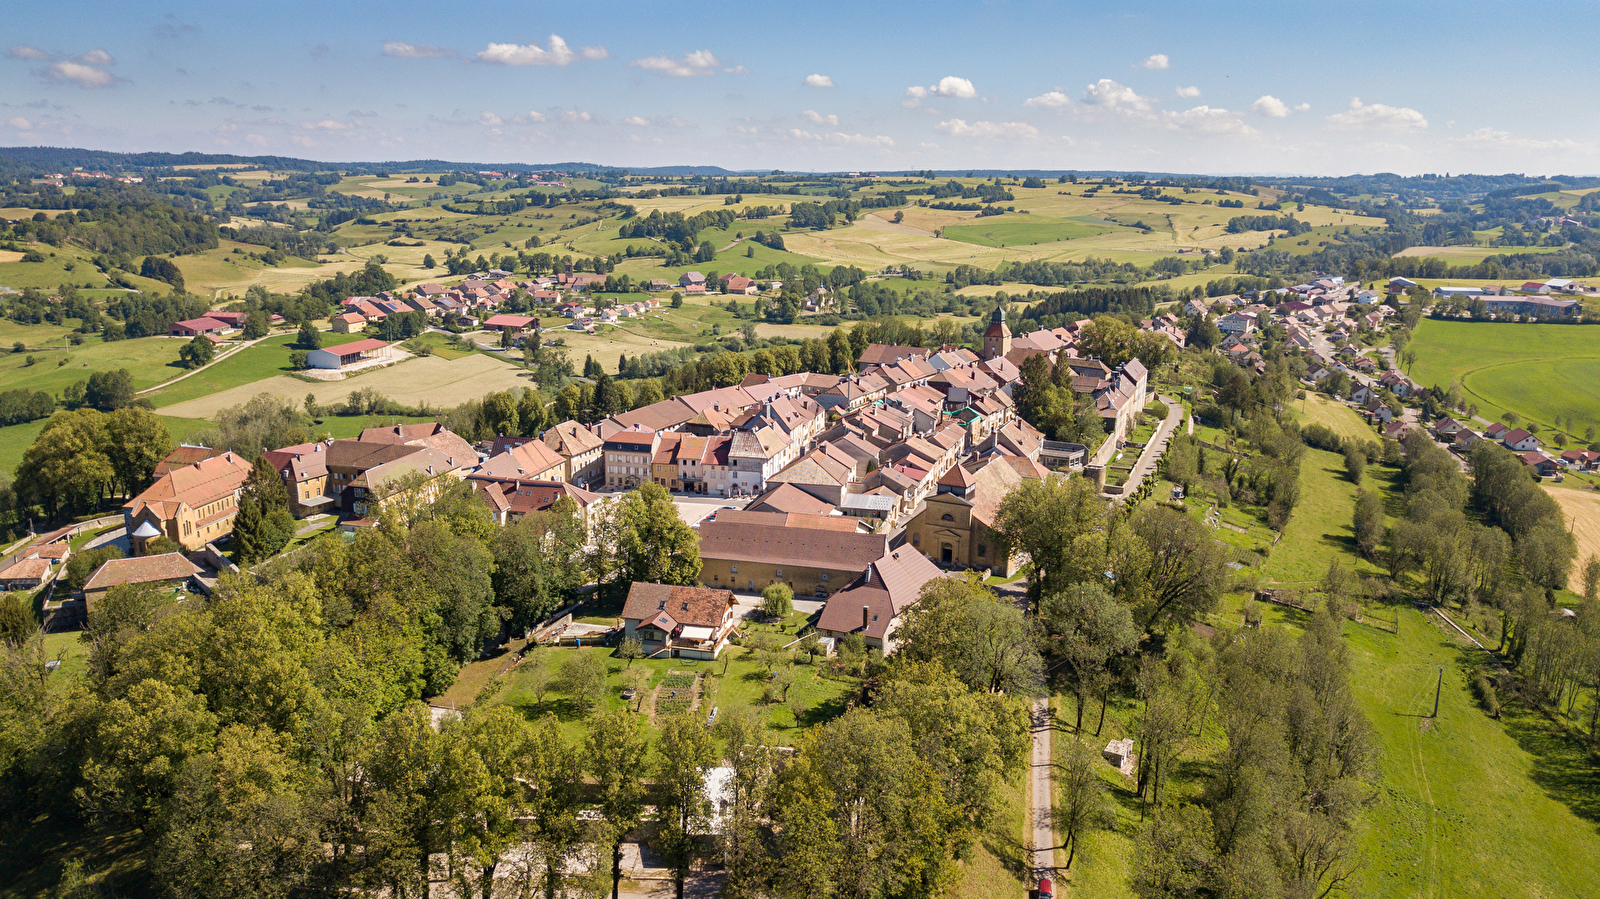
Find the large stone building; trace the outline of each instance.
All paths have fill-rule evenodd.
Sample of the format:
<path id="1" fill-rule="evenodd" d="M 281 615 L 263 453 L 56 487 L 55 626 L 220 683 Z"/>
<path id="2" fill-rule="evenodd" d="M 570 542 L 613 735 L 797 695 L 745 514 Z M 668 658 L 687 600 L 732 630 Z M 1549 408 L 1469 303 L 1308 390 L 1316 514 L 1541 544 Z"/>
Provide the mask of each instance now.
<path id="1" fill-rule="evenodd" d="M 880 534 L 858 533 L 853 518 L 831 517 L 838 524 L 822 524 L 823 516 L 811 516 L 799 523 L 790 516 L 772 515 L 773 524 L 752 524 L 748 515 L 737 521 L 704 521 L 700 527 L 701 583 L 708 586 L 757 591 L 775 582 L 787 583 L 797 595 L 826 596 L 848 585 L 871 563 L 887 553 L 887 537 Z"/>
<path id="2" fill-rule="evenodd" d="M 388 495 L 396 483 L 410 476 L 429 480 L 446 475 L 461 475 L 478 464 L 478 455 L 464 439 L 435 423 L 365 429 L 358 438 L 333 440 L 289 446 L 263 454 L 283 478 L 292 513 L 297 517 L 324 512 L 360 517 L 375 511 L 374 500 Z"/>
<path id="3" fill-rule="evenodd" d="M 597 489 L 604 482 L 603 441 L 589 429 L 574 421 L 568 420 L 553 426 L 541 435 L 540 440 L 566 462 L 563 480 L 590 489 Z"/>
<path id="4" fill-rule="evenodd" d="M 231 533 L 238 508 L 238 494 L 254 466 L 236 454 L 228 452 L 171 470 L 123 507 L 124 523 L 130 535 L 145 522 L 190 552 Z"/>
<path id="5" fill-rule="evenodd" d="M 906 527 L 909 544 L 939 565 L 955 568 L 989 568 L 997 575 L 1008 576 L 1014 572 L 1017 560 L 1007 554 L 995 526 L 1000 504 L 1009 493 L 1021 485 L 1023 476 L 1002 455 L 991 455 L 953 468 L 938 482 L 937 492 L 926 500 L 921 511 Z"/>

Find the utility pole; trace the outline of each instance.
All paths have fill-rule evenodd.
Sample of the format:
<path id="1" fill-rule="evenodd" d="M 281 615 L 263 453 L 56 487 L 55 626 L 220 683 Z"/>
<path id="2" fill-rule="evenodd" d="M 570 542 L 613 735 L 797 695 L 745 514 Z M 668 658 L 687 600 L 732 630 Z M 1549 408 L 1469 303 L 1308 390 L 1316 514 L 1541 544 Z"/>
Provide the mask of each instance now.
<path id="1" fill-rule="evenodd" d="M 1437 717 L 1440 695 L 1442 688 L 1442 676 L 1443 670 L 1441 666 L 1438 675 L 1438 681 L 1436 685 L 1436 695 L 1432 716 L 1435 720 Z"/>

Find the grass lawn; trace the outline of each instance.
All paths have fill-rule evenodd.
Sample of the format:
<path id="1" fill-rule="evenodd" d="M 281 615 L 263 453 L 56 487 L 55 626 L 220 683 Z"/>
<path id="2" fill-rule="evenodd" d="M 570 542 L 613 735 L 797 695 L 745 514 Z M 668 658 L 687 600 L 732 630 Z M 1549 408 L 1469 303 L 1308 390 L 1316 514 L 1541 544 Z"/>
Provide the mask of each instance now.
<path id="1" fill-rule="evenodd" d="M 1299 499 L 1278 546 L 1274 548 L 1263 570 L 1265 576 L 1282 584 L 1308 586 L 1322 579 L 1332 558 L 1339 558 L 1347 567 L 1354 568 L 1360 564 L 1355 548 L 1352 526 L 1356 487 L 1346 477 L 1342 456 L 1329 452 L 1307 448 L 1301 470 Z"/>
<path id="2" fill-rule="evenodd" d="M 79 630 L 46 634 L 43 639 L 47 658 L 61 659 L 61 666 L 50 675 L 53 687 L 59 689 L 63 688 L 81 676 L 86 671 L 89 651 L 87 645 L 81 642 Z"/>
<path id="3" fill-rule="evenodd" d="M 1460 381 L 1467 401 L 1478 404 L 1481 415 L 1492 420 L 1511 410 L 1552 430 L 1556 415 L 1575 417 L 1581 438 L 1585 426 L 1600 425 L 1600 331 L 1583 326 L 1422 320 L 1409 347 L 1418 356 L 1410 373 L 1421 385 L 1447 387 L 1454 381 Z"/>
<path id="4" fill-rule="evenodd" d="M 959 878 L 947 895 L 954 897 L 1025 896 L 1027 889 L 1023 879 L 1027 873 L 1031 856 L 1024 843 L 1027 807 L 1027 777 L 1025 771 L 1000 788 L 993 796 L 997 806 L 995 818 L 981 834 L 969 860 L 961 864 Z"/>
<path id="5" fill-rule="evenodd" d="M 180 381 L 149 396 L 153 403 L 159 408 L 198 398 L 274 376 L 293 372 L 291 357 L 297 334 L 285 334 L 267 338 L 253 346 L 244 349 L 200 373 Z M 322 347 L 329 347 L 364 339 L 367 335 L 322 332 Z M 317 385 L 308 384 L 308 392 Z"/>
<path id="6" fill-rule="evenodd" d="M 1390 607 L 1369 617 L 1384 625 L 1398 617 L 1398 632 L 1354 622 L 1343 625 L 1352 659 L 1352 688 L 1377 740 L 1381 778 L 1373 801 L 1359 824 L 1357 839 L 1362 855 L 1353 893 L 1371 899 L 1472 896 L 1537 897 L 1593 895 L 1594 862 L 1600 855 L 1600 779 L 1590 761 L 1545 719 L 1511 704 L 1500 722 L 1478 710 L 1467 687 L 1471 668 L 1483 653 L 1465 649 L 1429 617 L 1408 607 Z M 1090 897 L 1127 895 L 1140 819 L 1132 784 L 1106 766 L 1100 774 L 1109 784 L 1116 813 L 1114 828 L 1088 836 L 1071 871 L 1056 878 L 1060 894 Z M 1212 756 L 1222 745 L 1214 722 L 1187 752 L 1168 788 L 1168 798 L 1195 800 Z M 1139 713 L 1136 702 L 1114 699 L 1095 747 L 1128 734 Z M 1262 625 L 1300 629 L 1303 613 L 1268 605 Z M 1212 621 L 1237 623 L 1238 598 L 1233 597 Z M 1429 719 L 1435 683 L 1441 668 L 1444 674 L 1438 719 Z M 1072 722 L 1072 699 L 1055 698 L 1057 719 Z M 1069 730 L 1056 733 L 1058 747 L 1073 738 Z"/>
<path id="7" fill-rule="evenodd" d="M 448 336 L 437 332 L 427 332 L 404 342 L 401 347 L 416 353 L 420 348 L 425 347 L 432 354 L 448 360 L 454 360 L 470 354 L 475 351 L 466 348 L 462 348 L 451 342 Z"/>
<path id="8" fill-rule="evenodd" d="M 1319 423 L 1329 428 L 1343 438 L 1377 443 L 1379 437 L 1353 409 L 1325 395 L 1308 391 L 1305 400 L 1300 403 L 1301 419 L 1302 424 Z"/>
<path id="9" fill-rule="evenodd" d="M 697 714 L 708 715 L 713 707 L 723 714 L 737 708 L 753 708 L 766 724 L 769 738 L 777 745 L 791 745 L 797 724 L 789 705 L 761 703 L 768 674 L 752 652 L 741 647 L 729 647 L 732 658 L 725 667 L 722 659 L 712 663 L 673 659 L 637 660 L 632 667 L 647 672 L 646 691 L 653 690 L 673 672 L 698 673 L 701 696 Z M 541 647 L 531 651 L 526 659 L 508 674 L 496 700 L 517 708 L 532 719 L 554 713 L 570 739 L 580 739 L 586 734 L 585 719 L 572 705 L 569 697 L 551 688 L 540 701 L 535 685 L 545 672 L 557 673 L 564 662 L 580 652 L 598 655 L 607 667 L 607 691 L 599 709 L 604 711 L 623 707 L 626 661 L 612 657 L 612 648 Z M 844 699 L 859 683 L 853 679 L 837 680 L 823 677 L 824 663 L 814 665 L 801 662 L 793 666 L 795 678 L 789 696 L 804 705 L 800 725 L 808 727 L 823 723 L 844 711 Z"/>
<path id="10" fill-rule="evenodd" d="M 1399 635 L 1357 624 L 1346 624 L 1347 642 L 1352 650 L 1355 692 L 1380 741 L 1383 778 L 1376 801 L 1366 817 L 1362 843 L 1366 854 L 1357 887 L 1362 895 L 1378 897 L 1454 896 L 1540 897 L 1594 895 L 1596 862 L 1600 857 L 1600 781 L 1590 760 L 1545 719 L 1513 703 L 1496 722 L 1477 708 L 1468 687 L 1468 671 L 1484 654 L 1465 648 L 1425 615 L 1408 608 L 1399 613 Z M 1430 712 L 1438 670 L 1445 672 L 1438 719 L 1420 717 Z"/>

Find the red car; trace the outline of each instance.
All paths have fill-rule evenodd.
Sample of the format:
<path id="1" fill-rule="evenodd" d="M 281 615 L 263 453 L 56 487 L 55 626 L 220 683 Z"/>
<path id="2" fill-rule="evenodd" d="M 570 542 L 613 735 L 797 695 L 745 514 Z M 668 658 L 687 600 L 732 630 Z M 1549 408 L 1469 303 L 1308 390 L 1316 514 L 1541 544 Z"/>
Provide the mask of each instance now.
<path id="1" fill-rule="evenodd" d="M 1052 899 L 1053 895 L 1053 884 L 1049 878 L 1040 878 L 1038 886 L 1038 895 L 1039 899 Z"/>

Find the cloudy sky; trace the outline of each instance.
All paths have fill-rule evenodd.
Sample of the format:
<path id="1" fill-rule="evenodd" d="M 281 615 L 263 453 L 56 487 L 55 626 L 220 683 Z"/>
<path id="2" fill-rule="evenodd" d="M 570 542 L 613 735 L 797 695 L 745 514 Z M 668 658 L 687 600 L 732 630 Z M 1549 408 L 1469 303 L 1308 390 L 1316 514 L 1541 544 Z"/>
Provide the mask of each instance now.
<path id="1" fill-rule="evenodd" d="M 1506 172 L 1600 174 L 1600 60 L 1577 37 L 1600 34 L 1600 3 L 1557 3 L 1530 17 L 1488 2 L 1165 2 L 1083 3 L 975 2 L 762 4 L 301 3 L 94 4 L 69 1 L 11 5 L 0 63 L 0 144 L 290 155 L 335 161 L 435 158 L 481 162 L 592 162 L 622 166 L 700 164 L 742 169 L 1096 168 L 1209 173 Z"/>

